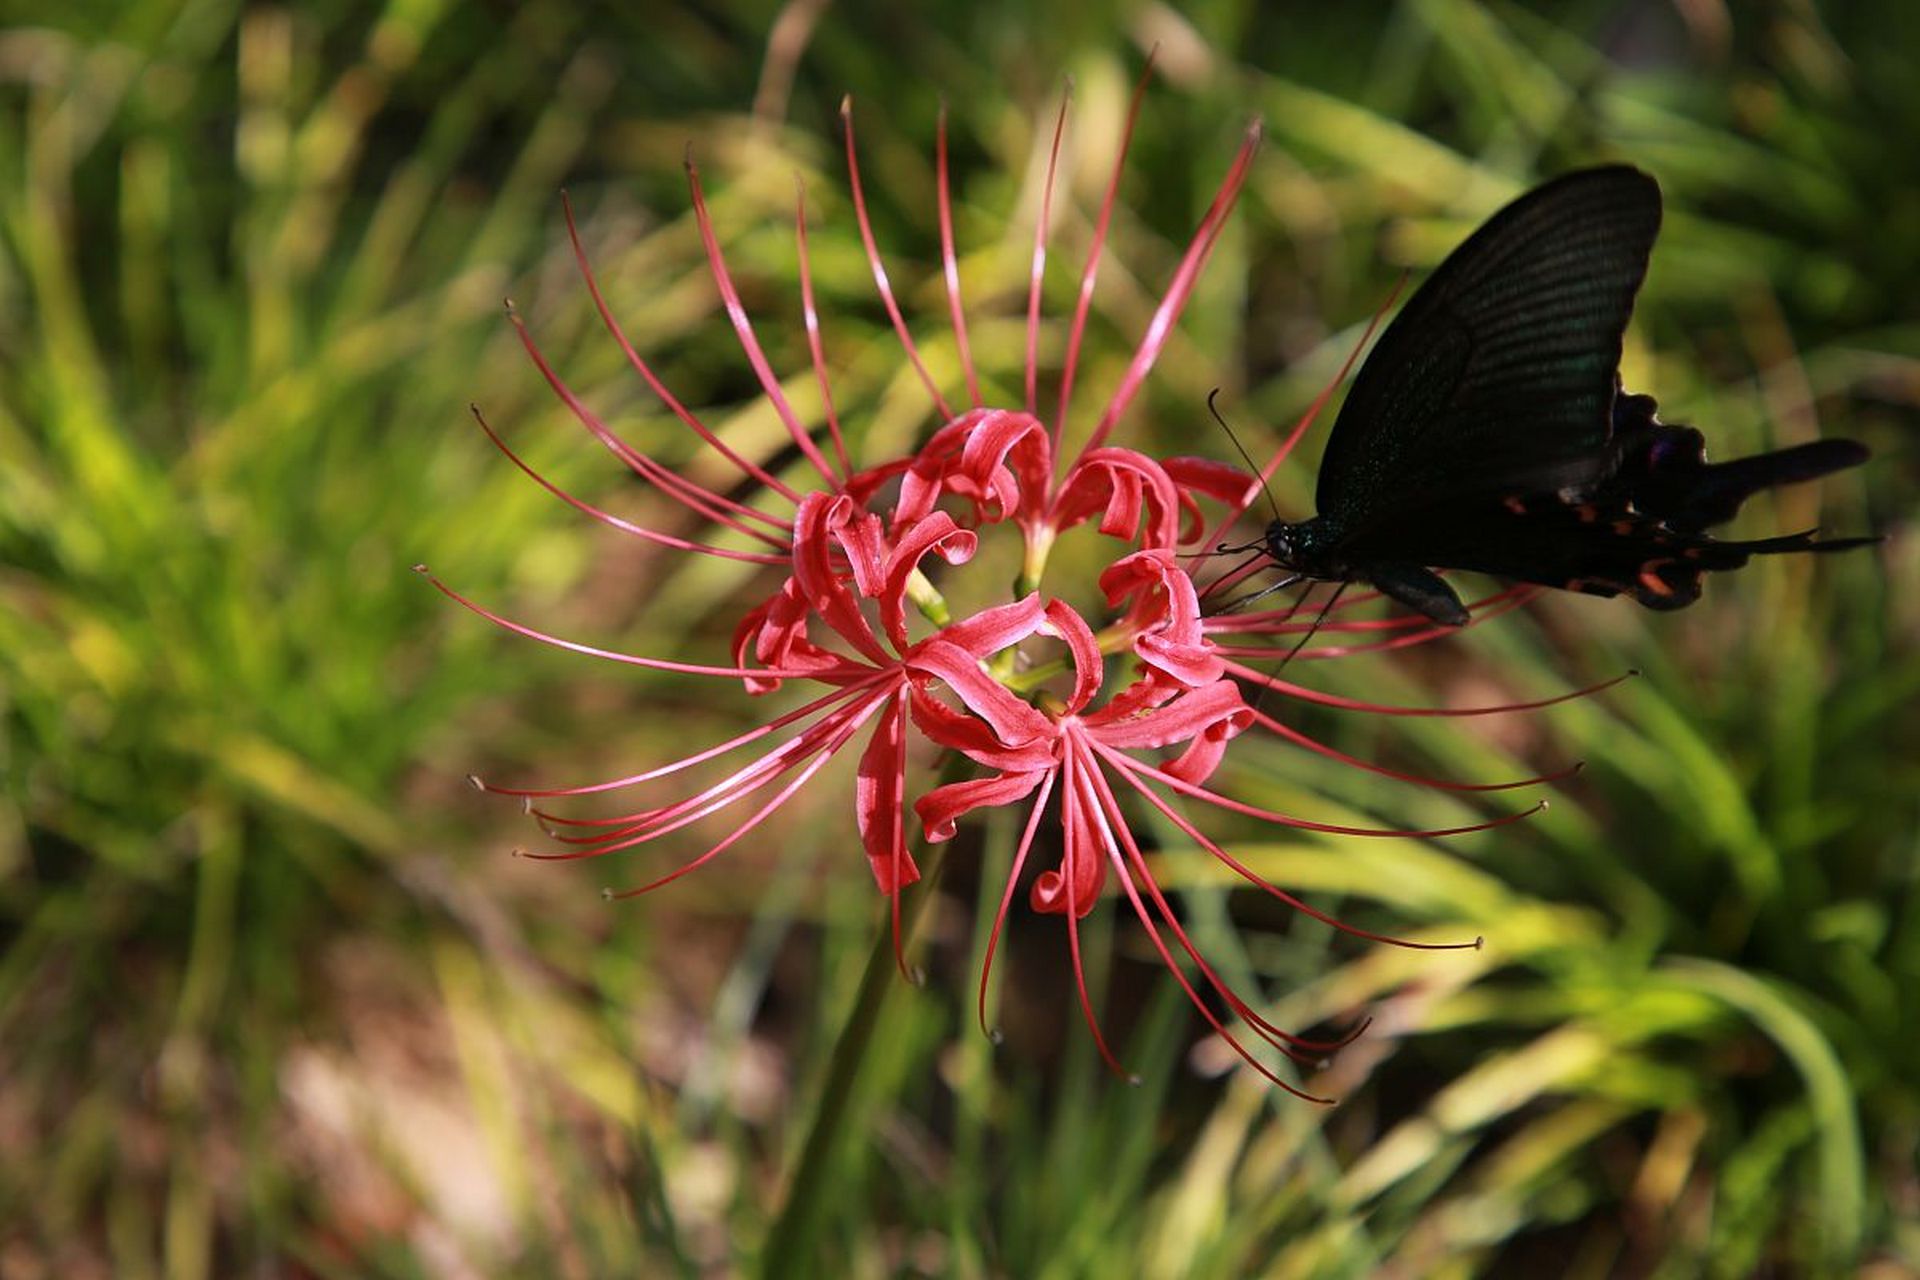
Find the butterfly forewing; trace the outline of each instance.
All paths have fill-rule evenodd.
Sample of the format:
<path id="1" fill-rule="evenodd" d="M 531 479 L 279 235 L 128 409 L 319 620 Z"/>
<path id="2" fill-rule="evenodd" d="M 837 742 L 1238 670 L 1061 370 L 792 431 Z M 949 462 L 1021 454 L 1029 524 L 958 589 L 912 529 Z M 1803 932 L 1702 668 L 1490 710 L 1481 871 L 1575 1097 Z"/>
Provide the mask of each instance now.
<path id="1" fill-rule="evenodd" d="M 1317 504 L 1321 513 L 1351 535 L 1380 518 L 1518 487 L 1539 491 L 1583 483 L 1604 463 L 1623 334 L 1660 225 L 1660 192 L 1652 179 L 1632 168 L 1618 166 L 1578 172 L 1540 187 L 1500 211 L 1446 259 L 1390 324 L 1359 374 L 1331 433 L 1320 469 Z"/>

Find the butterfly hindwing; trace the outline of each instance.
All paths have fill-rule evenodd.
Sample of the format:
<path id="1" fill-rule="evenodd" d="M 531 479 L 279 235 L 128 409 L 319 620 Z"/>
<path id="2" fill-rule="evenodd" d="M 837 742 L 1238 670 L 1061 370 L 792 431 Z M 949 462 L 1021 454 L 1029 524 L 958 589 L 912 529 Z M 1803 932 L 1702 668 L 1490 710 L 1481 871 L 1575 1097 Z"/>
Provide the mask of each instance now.
<path id="1" fill-rule="evenodd" d="M 1422 562 L 1593 595 L 1629 595 L 1648 607 L 1665 610 L 1684 607 L 1699 597 L 1703 573 L 1739 569 L 1754 555 L 1831 551 L 1864 544 L 1872 539 L 1814 540 L 1810 532 L 1753 540 L 1722 541 L 1692 530 L 1676 529 L 1659 518 L 1635 509 L 1622 493 L 1609 488 L 1587 501 L 1567 501 L 1551 494 L 1461 503 L 1440 523 L 1424 510 L 1383 517 L 1349 549 L 1368 565 L 1367 577 L 1391 596 L 1438 620 L 1456 625 L 1466 617 L 1456 599 L 1433 605 L 1394 588 L 1410 580 L 1418 567 L 1398 559 L 1408 547 L 1418 547 Z"/>
<path id="2" fill-rule="evenodd" d="M 1653 397 L 1622 393 L 1616 400 L 1613 418 L 1615 471 L 1595 492 L 1603 501 L 1618 498 L 1634 509 L 1660 519 L 1668 528 L 1694 532 L 1731 521 L 1747 498 L 1767 488 L 1813 480 L 1864 463 L 1869 451 L 1852 440 L 1826 439 L 1716 465 L 1707 461 L 1704 435 L 1695 428 L 1660 422 Z"/>
<path id="3" fill-rule="evenodd" d="M 1389 512 L 1519 488 L 1541 491 L 1591 481 L 1605 465 L 1623 334 L 1660 225 L 1660 195 L 1654 180 L 1631 167 L 1614 166 L 1573 173 L 1534 190 L 1500 211 L 1446 259 L 1390 324 L 1357 377 L 1330 436 L 1321 466 L 1317 498 L 1320 513 L 1345 531 L 1357 531 Z"/>

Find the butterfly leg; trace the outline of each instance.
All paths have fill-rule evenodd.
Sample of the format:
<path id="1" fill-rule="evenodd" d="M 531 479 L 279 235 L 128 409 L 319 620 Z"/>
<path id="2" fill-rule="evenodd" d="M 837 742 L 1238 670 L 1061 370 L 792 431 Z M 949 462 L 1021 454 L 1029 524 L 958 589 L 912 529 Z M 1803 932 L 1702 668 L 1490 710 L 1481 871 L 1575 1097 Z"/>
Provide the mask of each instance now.
<path id="1" fill-rule="evenodd" d="M 1444 625 L 1463 626 L 1469 621 L 1469 613 L 1453 589 L 1439 576 L 1426 568 L 1415 565 L 1398 564 L 1370 567 L 1367 576 L 1375 587 L 1390 598 Z"/>

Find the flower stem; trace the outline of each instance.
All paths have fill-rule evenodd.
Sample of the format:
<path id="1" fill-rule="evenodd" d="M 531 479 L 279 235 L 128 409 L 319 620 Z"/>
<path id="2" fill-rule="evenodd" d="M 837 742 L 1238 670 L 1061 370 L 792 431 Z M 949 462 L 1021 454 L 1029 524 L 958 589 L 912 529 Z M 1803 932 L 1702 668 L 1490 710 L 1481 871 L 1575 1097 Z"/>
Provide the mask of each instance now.
<path id="1" fill-rule="evenodd" d="M 832 1190 L 845 1186 L 834 1170 L 844 1140 L 847 1116 L 858 1090 L 860 1074 L 888 1003 L 903 985 L 897 970 L 890 930 L 881 930 L 869 956 L 852 1007 L 835 1046 L 822 1092 L 797 1162 L 789 1179 L 787 1200 L 766 1238 L 758 1273 L 769 1280 L 812 1273 L 813 1249 Z M 947 845 L 936 845 L 922 859 L 926 872 L 916 890 L 902 905 L 902 935 L 908 940 L 937 889 Z"/>
<path id="2" fill-rule="evenodd" d="M 1070 670 L 1072 665 L 1068 659 L 1060 658 L 1041 663 L 1021 671 L 992 672 L 1010 691 L 1023 696 L 1032 692 L 1058 676 Z M 1100 653 L 1107 656 L 1128 651 L 1138 633 L 1130 627 L 1115 625 L 1096 633 L 1096 642 Z"/>
<path id="3" fill-rule="evenodd" d="M 920 569 L 914 568 L 908 575 L 903 592 L 914 604 L 923 617 L 937 627 L 946 627 L 952 620 L 950 609 L 939 591 Z"/>

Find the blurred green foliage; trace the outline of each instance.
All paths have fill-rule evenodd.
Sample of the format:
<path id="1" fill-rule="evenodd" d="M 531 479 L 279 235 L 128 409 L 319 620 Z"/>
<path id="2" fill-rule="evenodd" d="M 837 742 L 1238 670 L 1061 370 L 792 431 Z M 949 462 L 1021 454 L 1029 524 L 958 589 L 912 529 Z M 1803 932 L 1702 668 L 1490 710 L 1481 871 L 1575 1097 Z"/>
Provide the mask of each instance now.
<path id="1" fill-rule="evenodd" d="M 0 1275 L 800 1274 L 809 1260 L 762 1257 L 825 1081 L 839 1078 L 844 1142 L 806 1212 L 818 1267 L 831 1275 L 1748 1275 L 1920 1269 L 1920 726 L 1920 553 L 1908 527 L 1919 416 L 1920 99 L 1897 6 L 1699 0 L 1528 7 L 1434 0 L 1323 7 L 1103 5 L 1035 25 L 1023 6 L 481 4 L 142 0 L 54 14 L 0 8 L 0 1207 Z M 569 186 L 616 310 L 672 388 L 763 457 L 778 445 L 706 282 L 679 164 L 691 141 L 713 187 L 715 216 L 780 369 L 804 367 L 791 264 L 792 171 L 807 179 L 821 299 L 855 446 L 882 457 L 931 425 L 873 298 L 838 177 L 838 102 L 852 91 L 879 236 L 940 370 L 931 144 L 939 104 L 950 104 L 975 351 L 1003 378 L 1014 363 L 1037 161 L 1064 76 L 1075 79 L 1074 148 L 1056 212 L 1062 245 L 1081 245 L 1131 77 L 1156 43 L 1160 67 L 1126 182 L 1087 381 L 1111 378 L 1252 113 L 1270 139 L 1188 320 L 1125 431 L 1188 449 L 1205 390 L 1225 382 L 1238 422 L 1290 422 L 1402 267 L 1426 268 L 1493 206 L 1544 172 L 1620 156 L 1660 176 L 1670 215 L 1629 344 L 1628 377 L 1731 454 L 1824 433 L 1866 438 L 1880 455 L 1863 476 L 1779 497 L 1769 527 L 1883 528 L 1879 552 L 1749 569 L 1678 618 L 1566 599 L 1418 657 L 1321 663 L 1314 684 L 1394 702 L 1545 695 L 1637 665 L 1646 676 L 1602 698 L 1495 725 L 1298 715 L 1344 749 L 1456 776 L 1493 777 L 1580 755 L 1589 769 L 1528 826 L 1442 845 L 1308 840 L 1240 847 L 1255 868 L 1370 923 L 1489 937 L 1471 958 L 1354 950 L 1243 899 L 1164 829 L 1159 862 L 1204 943 L 1301 1026 L 1372 1010 L 1377 1023 L 1315 1086 L 1345 1100 L 1322 1112 L 1229 1074 L 1128 926 L 1096 938 L 1100 983 L 1143 1086 L 1106 1079 L 1061 982 L 1057 921 L 1017 921 L 1001 991 L 1010 1044 L 997 1052 L 970 1024 L 970 984 L 1013 832 L 999 821 L 957 847 L 923 928 L 931 985 L 893 990 L 858 1072 L 833 1078 L 835 1041 L 868 961 L 877 915 L 837 785 L 803 797 L 779 843 L 644 904 L 604 907 L 593 873 L 505 861 L 520 825 L 459 784 L 467 770 L 584 780 L 722 736 L 757 710 L 503 640 L 422 588 L 413 561 L 545 627 L 638 652 L 713 657 L 745 595 L 741 576 L 608 542 L 490 451 L 463 416 L 472 400 L 556 481 L 659 520 L 542 389 L 497 309 L 508 292 L 580 391 L 668 463 L 714 477 L 598 332 L 566 251 L 556 192 Z M 1224 782 L 1246 800 L 1319 816 L 1444 823 L 1485 811 L 1242 738 Z M 1296 511 L 1311 491 L 1304 465 L 1276 485 Z M 1056 316 L 1074 288 L 1064 266 L 1048 282 Z"/>

